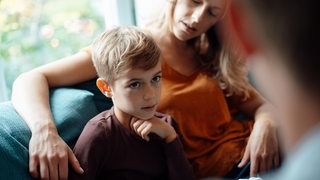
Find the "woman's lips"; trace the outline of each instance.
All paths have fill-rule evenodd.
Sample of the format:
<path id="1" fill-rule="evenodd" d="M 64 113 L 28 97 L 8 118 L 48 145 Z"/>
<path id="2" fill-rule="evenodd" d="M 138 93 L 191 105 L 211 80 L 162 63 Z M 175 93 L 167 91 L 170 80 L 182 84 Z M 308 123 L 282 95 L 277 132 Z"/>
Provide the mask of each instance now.
<path id="1" fill-rule="evenodd" d="M 182 22 L 184 31 L 186 31 L 188 33 L 193 33 L 197 31 L 196 29 L 187 25 L 186 23 Z"/>

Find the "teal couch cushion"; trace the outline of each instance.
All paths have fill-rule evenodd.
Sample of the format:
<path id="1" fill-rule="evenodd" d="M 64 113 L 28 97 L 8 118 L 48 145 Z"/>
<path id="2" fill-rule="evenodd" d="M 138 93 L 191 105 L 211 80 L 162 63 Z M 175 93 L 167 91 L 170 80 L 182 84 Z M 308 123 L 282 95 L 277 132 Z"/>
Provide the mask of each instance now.
<path id="1" fill-rule="evenodd" d="M 31 135 L 30 131 L 26 124 L 16 112 L 10 102 L 0 103 L 0 167 L 1 171 L 0 175 L 0 179 L 32 179 L 28 171 L 28 146 Z M 86 123 L 99 112 L 98 111 L 93 100 L 93 94 L 87 90 L 68 88 L 59 88 L 50 90 L 50 103 L 53 116 L 60 135 L 67 143 L 72 148 Z"/>

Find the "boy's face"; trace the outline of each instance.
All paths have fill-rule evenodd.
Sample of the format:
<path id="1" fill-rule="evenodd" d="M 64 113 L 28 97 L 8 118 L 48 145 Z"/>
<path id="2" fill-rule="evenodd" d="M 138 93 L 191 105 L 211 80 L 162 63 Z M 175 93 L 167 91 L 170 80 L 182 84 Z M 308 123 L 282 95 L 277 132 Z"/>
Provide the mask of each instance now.
<path id="1" fill-rule="evenodd" d="M 145 120 L 149 119 L 153 117 L 160 99 L 161 91 L 161 61 L 159 61 L 157 65 L 149 70 L 137 69 L 128 69 L 121 72 L 119 76 L 115 80 L 111 87 L 112 98 L 117 117 L 118 118 L 123 118 L 127 119 L 133 116 Z"/>

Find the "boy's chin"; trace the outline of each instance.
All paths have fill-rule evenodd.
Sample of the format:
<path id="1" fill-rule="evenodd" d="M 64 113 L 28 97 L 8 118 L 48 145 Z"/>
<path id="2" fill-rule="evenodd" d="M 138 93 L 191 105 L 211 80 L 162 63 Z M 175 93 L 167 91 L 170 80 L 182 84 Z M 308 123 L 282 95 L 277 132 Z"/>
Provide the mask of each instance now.
<path id="1" fill-rule="evenodd" d="M 154 116 L 154 112 L 153 114 L 141 116 L 134 116 L 137 117 L 138 119 L 145 120 L 149 120 L 153 118 Z"/>

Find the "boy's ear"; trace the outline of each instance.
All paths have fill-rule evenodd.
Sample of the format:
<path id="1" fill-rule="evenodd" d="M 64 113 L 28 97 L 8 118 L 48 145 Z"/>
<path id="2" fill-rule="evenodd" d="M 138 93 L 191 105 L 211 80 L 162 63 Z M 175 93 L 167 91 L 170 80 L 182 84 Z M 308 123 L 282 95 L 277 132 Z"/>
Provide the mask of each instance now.
<path id="1" fill-rule="evenodd" d="M 111 89 L 109 85 L 108 85 L 104 79 L 100 78 L 98 78 L 96 82 L 96 84 L 100 91 L 106 96 L 110 98 L 112 97 Z"/>
<path id="2" fill-rule="evenodd" d="M 225 31 L 227 35 L 228 36 L 223 36 L 228 43 L 230 43 L 234 44 L 242 50 L 245 56 L 249 56 L 253 54 L 257 51 L 257 47 L 253 40 L 252 34 L 247 30 L 249 30 L 253 28 L 247 13 L 244 12 L 244 9 L 238 5 L 236 1 L 231 1 L 230 5 L 225 18 L 223 22 L 223 31 Z"/>

